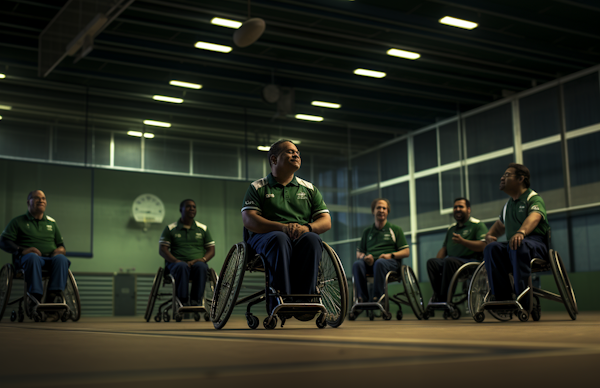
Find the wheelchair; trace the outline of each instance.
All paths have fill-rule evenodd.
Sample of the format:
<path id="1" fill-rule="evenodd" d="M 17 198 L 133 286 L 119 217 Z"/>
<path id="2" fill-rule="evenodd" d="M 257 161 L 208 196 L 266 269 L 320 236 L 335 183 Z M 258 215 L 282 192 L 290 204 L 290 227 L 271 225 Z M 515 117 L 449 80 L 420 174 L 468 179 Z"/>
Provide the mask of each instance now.
<path id="1" fill-rule="evenodd" d="M 57 313 L 61 321 L 65 322 L 70 319 L 75 322 L 80 319 L 81 309 L 81 305 L 79 291 L 74 277 L 69 269 L 66 287 L 60 294 L 61 302 L 46 302 L 49 272 L 45 270 L 42 271 L 42 276 L 44 288 L 42 303 L 28 293 L 23 269 L 16 270 L 14 264 L 5 264 L 0 271 L 0 320 L 2 319 L 7 306 L 18 304 L 18 309 L 11 312 L 10 319 L 12 321 L 24 322 L 25 315 L 36 322 L 45 322 L 47 317 L 47 312 L 52 312 Z M 23 280 L 24 291 L 22 296 L 11 301 L 10 298 L 14 280 Z"/>
<path id="2" fill-rule="evenodd" d="M 459 267 L 458 270 L 454 273 L 449 286 L 447 300 L 443 302 L 434 302 L 432 297 L 429 301 L 426 307 L 422 318 L 426 320 L 434 315 L 434 310 L 444 310 L 443 315 L 444 319 L 452 318 L 454 320 L 461 318 L 461 311 L 457 306 L 468 300 L 468 290 L 474 274 L 481 262 L 468 262 Z M 461 290 L 457 291 L 458 286 L 461 285 Z"/>
<path id="3" fill-rule="evenodd" d="M 498 320 L 505 321 L 512 319 L 514 313 L 520 321 L 524 322 L 528 321 L 530 316 L 534 321 L 538 321 L 541 317 L 539 298 L 552 300 L 563 304 L 572 320 L 576 319 L 578 311 L 575 295 L 560 255 L 554 249 L 549 249 L 548 259 L 533 258 L 530 263 L 531 273 L 536 273 L 552 271 L 560 295 L 532 286 L 532 276 L 529 277 L 529 285 L 515 300 L 501 301 L 490 301 L 490 295 L 491 291 L 485 266 L 482 262 L 475 272 L 469 291 L 468 303 L 473 319 L 477 322 L 483 322 L 485 318 L 485 310 Z M 523 301 L 528 294 L 530 296 L 528 305 L 524 306 Z M 512 282 L 512 274 L 510 277 Z"/>
<path id="4" fill-rule="evenodd" d="M 210 313 L 210 317 L 216 329 L 222 329 L 226 324 L 235 306 L 247 303 L 245 316 L 250 329 L 256 329 L 259 325 L 259 319 L 251 313 L 252 305 L 265 301 L 269 296 L 277 299 L 277 305 L 270 311 L 266 310 L 268 315 L 263 322 L 263 326 L 269 330 L 275 329 L 279 318 L 283 327 L 287 319 L 299 314 L 317 314 L 316 324 L 318 328 L 323 328 L 328 325 L 335 328 L 340 326 L 343 322 L 347 313 L 348 299 L 348 287 L 345 273 L 340 260 L 336 252 L 324 242 L 322 256 L 318 270 L 316 289 L 316 294 L 294 294 L 286 295 L 281 293 L 269 286 L 268 262 L 263 256 L 255 253 L 247 243 L 248 232 L 244 228 L 244 241 L 236 244 L 231 248 L 225 260 L 218 280 Z M 264 288 L 245 297 L 238 299 L 245 272 L 264 272 L 265 282 Z M 288 302 L 289 298 L 295 297 L 308 298 L 312 302 Z"/>
<path id="5" fill-rule="evenodd" d="M 353 276 L 353 283 L 354 301 L 349 313 L 348 318 L 352 321 L 356 319 L 361 312 L 360 310 L 365 310 L 370 320 L 374 320 L 375 316 L 374 311 L 381 311 L 382 318 L 385 320 L 392 320 L 392 315 L 388 306 L 390 301 L 396 304 L 399 309 L 396 315 L 396 320 L 401 320 L 403 316 L 401 305 L 406 305 L 410 306 L 417 319 L 422 320 L 424 312 L 422 296 L 418 280 L 415 275 L 411 267 L 405 265 L 401 265 L 399 273 L 391 271 L 386 274 L 384 286 L 384 293 L 377 302 L 359 302 Z M 388 286 L 390 282 L 398 282 L 404 285 L 404 291 L 389 297 Z M 373 280 L 373 276 L 368 273 L 367 278 L 368 283 L 372 284 Z"/>
<path id="6" fill-rule="evenodd" d="M 165 267 L 159 267 L 153 282 L 146 309 L 145 316 L 146 322 L 150 321 L 157 300 L 161 301 L 165 300 L 159 307 L 154 319 L 157 322 L 163 321 L 169 322 L 172 316 L 176 322 L 181 322 L 186 313 L 192 313 L 195 321 L 199 321 L 203 312 L 205 322 L 209 321 L 210 317 L 208 312 L 212 303 L 213 293 L 218 279 L 214 270 L 210 267 L 207 276 L 207 280 L 201 305 L 199 306 L 184 306 L 182 302 L 176 295 L 176 283 L 174 278 L 170 273 L 165 263 Z M 161 292 L 161 287 L 167 287 L 172 286 L 172 292 Z M 172 314 L 168 311 L 171 310 Z"/>

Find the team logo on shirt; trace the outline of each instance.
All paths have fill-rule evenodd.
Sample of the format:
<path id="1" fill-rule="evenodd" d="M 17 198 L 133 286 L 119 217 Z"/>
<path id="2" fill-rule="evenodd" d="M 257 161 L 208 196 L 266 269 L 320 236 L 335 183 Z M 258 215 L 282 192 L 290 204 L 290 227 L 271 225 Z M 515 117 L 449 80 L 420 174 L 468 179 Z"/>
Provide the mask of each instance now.
<path id="1" fill-rule="evenodd" d="M 254 201 L 248 200 L 246 200 L 245 203 L 245 205 L 254 205 Z"/>
<path id="2" fill-rule="evenodd" d="M 464 230 L 462 233 L 463 238 L 465 238 L 469 235 L 470 231 L 471 230 Z"/>
<path id="3" fill-rule="evenodd" d="M 518 209 L 519 212 L 524 212 L 525 206 L 521 204 L 519 207 L 519 211 Z"/>
<path id="4" fill-rule="evenodd" d="M 531 208 L 531 210 L 537 210 L 539 211 L 540 209 L 538 205 L 533 205 Z"/>
<path id="5" fill-rule="evenodd" d="M 52 225 L 46 225 L 47 227 L 47 231 L 53 231 Z"/>
<path id="6" fill-rule="evenodd" d="M 389 235 L 391 234 L 384 234 L 384 240 L 389 240 L 391 236 Z"/>
<path id="7" fill-rule="evenodd" d="M 307 197 L 306 193 L 301 191 L 297 193 L 297 199 L 303 200 L 307 199 Z"/>
<path id="8" fill-rule="evenodd" d="M 270 193 L 268 194 L 267 195 L 266 193 L 265 198 L 274 198 L 275 196 L 274 194 Z"/>
<path id="9" fill-rule="evenodd" d="M 173 236 L 176 238 L 181 238 L 181 234 L 178 234 L 178 233 Z"/>
<path id="10" fill-rule="evenodd" d="M 196 233 L 196 239 L 198 239 L 202 238 L 202 233 Z"/>

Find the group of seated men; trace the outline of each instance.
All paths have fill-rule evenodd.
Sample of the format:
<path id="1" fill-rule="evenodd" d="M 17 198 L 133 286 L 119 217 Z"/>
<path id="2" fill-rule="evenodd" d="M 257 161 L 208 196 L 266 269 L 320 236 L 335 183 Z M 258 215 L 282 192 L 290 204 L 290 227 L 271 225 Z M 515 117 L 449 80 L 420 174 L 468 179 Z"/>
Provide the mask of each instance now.
<path id="1" fill-rule="evenodd" d="M 301 165 L 300 153 L 291 140 L 280 140 L 272 145 L 267 156 L 272 171 L 269 175 L 252 183 L 246 193 L 241 211 L 244 226 L 248 231 L 247 243 L 255 252 L 264 256 L 268 264 L 269 286 L 283 294 L 315 294 L 318 268 L 323 248 L 320 235 L 331 228 L 331 217 L 321 194 L 314 185 L 294 175 Z M 532 257 L 545 258 L 547 254 L 546 235 L 549 229 L 543 199 L 530 188 L 530 172 L 524 165 L 511 163 L 500 179 L 500 188 L 510 197 L 496 222 L 489 231 L 482 222 L 470 216 L 470 202 L 464 197 L 454 201 L 454 217 L 457 222 L 450 227 L 437 257 L 428 261 L 427 268 L 436 299 L 444 302 L 451 277 L 462 263 L 481 259 L 482 252 L 495 300 L 509 300 L 513 291 L 518 295 L 526 287 L 530 274 L 529 263 Z M 47 290 L 51 298 L 58 296 L 65 288 L 69 265 L 62 237 L 54 219 L 45 215 L 46 197 L 40 189 L 27 195 L 28 213 L 12 219 L 0 236 L 0 247 L 13 255 L 16 267 L 24 269 L 29 294 L 42 303 L 42 269 L 48 269 L 50 278 Z M 195 220 L 197 204 L 188 198 L 180 203 L 181 218 L 165 228 L 160 238 L 159 251 L 177 284 L 176 295 L 182 301 L 197 305 L 201 301 L 207 277 L 207 263 L 215 254 L 215 245 L 207 226 Z M 357 297 L 361 301 L 378 301 L 384 294 L 383 288 L 386 272 L 399 270 L 402 259 L 409 256 L 410 250 L 401 228 L 386 221 L 391 209 L 388 199 L 378 198 L 371 205 L 375 223 L 366 229 L 362 236 L 353 268 Z M 366 277 L 370 272 L 374 277 L 374 294 L 369 299 Z M 267 298 L 267 308 L 270 312 L 279 301 L 275 298 Z M 508 244 L 495 241 L 506 232 Z M 515 288 L 510 287 L 509 271 L 514 274 Z M 192 283 L 191 296 L 187 292 L 190 279 Z"/>

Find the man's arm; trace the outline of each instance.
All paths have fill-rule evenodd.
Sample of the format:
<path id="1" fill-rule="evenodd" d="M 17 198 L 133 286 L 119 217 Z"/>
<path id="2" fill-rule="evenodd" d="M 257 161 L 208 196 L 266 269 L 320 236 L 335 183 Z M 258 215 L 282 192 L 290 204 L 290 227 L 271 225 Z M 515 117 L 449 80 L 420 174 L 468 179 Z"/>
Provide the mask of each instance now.
<path id="1" fill-rule="evenodd" d="M 257 210 L 243 210 L 242 215 L 243 223 L 245 228 L 254 233 L 266 233 L 274 231 L 282 231 L 287 233 L 287 228 L 286 224 L 268 220 L 260 215 Z"/>
<path id="2" fill-rule="evenodd" d="M 60 245 L 62 246 L 59 246 L 52 252 L 51 257 L 53 257 L 60 254 L 65 255 L 66 253 L 66 249 L 64 245 Z"/>
<path id="3" fill-rule="evenodd" d="M 22 256 L 30 253 L 34 253 L 38 255 L 38 256 L 42 256 L 42 254 L 37 248 L 33 247 L 22 247 L 17 244 L 13 241 L 8 239 L 5 237 L 0 237 L 0 249 L 1 249 L 11 254 L 18 255 L 20 254 Z"/>
<path id="4" fill-rule="evenodd" d="M 180 262 L 182 260 L 179 260 L 174 256 L 171 253 L 168 246 L 160 244 L 159 249 L 159 253 L 167 262 L 174 263 Z"/>
<path id="5" fill-rule="evenodd" d="M 496 220 L 496 221 L 492 226 L 489 231 L 486 235 L 486 243 L 488 244 L 492 242 L 497 241 L 497 237 L 498 237 L 502 236 L 505 232 L 505 226 L 500 220 Z"/>
<path id="6" fill-rule="evenodd" d="M 409 248 L 405 248 L 393 253 L 394 257 L 394 259 L 402 259 L 408 257 L 410 254 L 410 250 Z M 378 257 L 380 258 L 387 259 L 387 260 L 392 259 L 392 253 L 387 253 L 389 254 L 382 254 Z"/>
<path id="7" fill-rule="evenodd" d="M 205 255 L 201 258 L 192 260 L 187 262 L 188 266 L 192 266 L 193 265 L 197 262 L 204 262 L 206 263 L 215 256 L 215 246 L 213 245 L 206 248 L 206 250 Z"/>
<path id="8" fill-rule="evenodd" d="M 535 212 L 530 214 L 529 214 L 519 229 L 511 238 L 509 245 L 511 249 L 516 250 L 521 244 L 524 238 L 532 232 L 537 226 L 542 219 L 542 214 Z"/>
<path id="9" fill-rule="evenodd" d="M 436 256 L 436 258 L 441 259 L 446 257 L 447 255 L 447 249 L 444 245 L 438 252 Z"/>
<path id="10" fill-rule="evenodd" d="M 474 252 L 481 252 L 485 249 L 486 243 L 487 242 L 476 240 L 468 240 L 463 238 L 460 234 L 454 233 L 452 239 L 453 241 L 462 245 Z"/>

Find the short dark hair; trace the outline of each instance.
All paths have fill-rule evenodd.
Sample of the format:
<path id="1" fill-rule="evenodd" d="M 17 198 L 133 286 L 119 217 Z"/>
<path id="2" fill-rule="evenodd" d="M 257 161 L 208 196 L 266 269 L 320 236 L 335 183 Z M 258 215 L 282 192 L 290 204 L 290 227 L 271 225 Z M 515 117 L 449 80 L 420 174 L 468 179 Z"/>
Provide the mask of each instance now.
<path id="1" fill-rule="evenodd" d="M 529 169 L 525 166 L 521 164 L 514 163 L 510 163 L 507 168 L 514 168 L 516 173 L 517 177 L 524 177 L 523 183 L 527 189 L 530 188 L 530 173 Z"/>
<path id="2" fill-rule="evenodd" d="M 271 158 L 272 156 L 276 156 L 276 157 L 280 155 L 282 151 L 281 152 L 282 144 L 288 142 L 289 142 L 295 145 L 292 140 L 286 139 L 282 139 L 277 141 L 271 145 L 267 155 L 269 163 L 269 166 L 271 166 Z"/>
<path id="3" fill-rule="evenodd" d="M 186 199 L 182 201 L 179 206 L 179 211 L 181 211 L 186 202 L 190 201 L 193 202 L 195 203 L 193 204 L 196 204 L 194 200 L 190 199 Z"/>
<path id="4" fill-rule="evenodd" d="M 389 200 L 385 198 L 377 198 L 373 200 L 371 206 L 371 212 L 372 214 L 375 209 L 377 202 L 381 201 L 385 201 L 387 203 L 388 213 L 388 214 L 391 212 L 391 208 Z"/>
<path id="5" fill-rule="evenodd" d="M 453 204 L 457 202 L 457 201 L 464 200 L 466 204 L 466 207 L 469 208 L 471 207 L 470 202 L 469 200 L 463 197 L 459 197 L 454 200 Z"/>
<path id="6" fill-rule="evenodd" d="M 33 198 L 33 194 L 38 191 L 43 191 L 39 189 L 35 189 L 37 190 L 34 190 L 30 192 L 29 193 L 27 199 L 27 201 L 31 200 Z"/>

